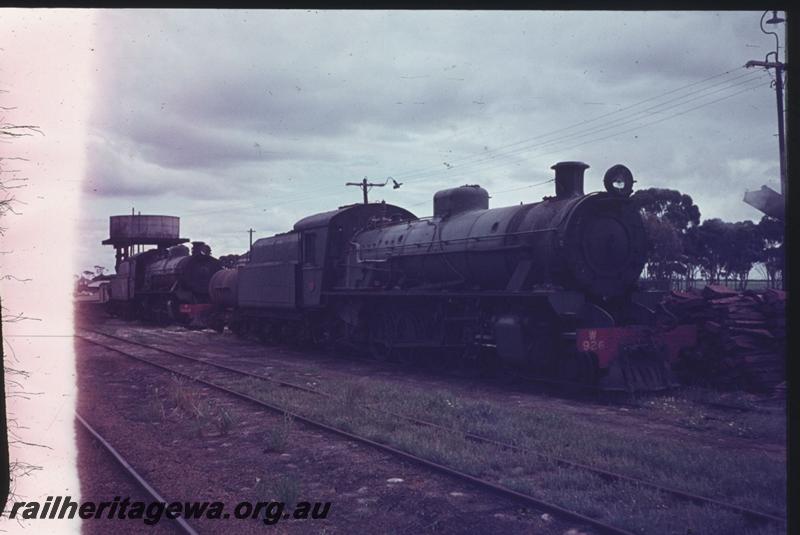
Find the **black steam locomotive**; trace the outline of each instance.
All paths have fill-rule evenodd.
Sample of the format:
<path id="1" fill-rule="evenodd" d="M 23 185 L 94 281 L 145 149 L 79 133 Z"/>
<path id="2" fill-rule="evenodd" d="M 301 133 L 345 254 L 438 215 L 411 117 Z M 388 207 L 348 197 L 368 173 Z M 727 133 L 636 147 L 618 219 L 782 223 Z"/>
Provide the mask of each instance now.
<path id="1" fill-rule="evenodd" d="M 671 383 L 669 365 L 682 347 L 693 344 L 692 327 L 664 328 L 658 324 L 652 295 L 637 290 L 637 281 L 645 262 L 646 238 L 641 216 L 629 200 L 634 177 L 622 164 L 609 169 L 604 179 L 606 191 L 583 194 L 583 176 L 587 165 L 578 161 L 555 164 L 555 196 L 543 198 L 542 202 L 489 209 L 487 191 L 474 184 L 436 192 L 433 217 L 421 218 L 402 208 L 383 203 L 356 204 L 304 218 L 291 231 L 255 241 L 247 262 L 234 269 L 217 271 L 210 280 L 209 293 L 213 305 L 212 326 L 274 342 L 287 339 L 336 342 L 369 349 L 376 358 L 434 361 L 452 365 L 462 359 L 492 359 L 524 368 L 553 379 L 594 384 L 607 389 L 645 390 L 667 387 Z"/>
<path id="2" fill-rule="evenodd" d="M 193 242 L 191 251 L 184 245 L 152 249 L 121 259 L 116 268 L 117 273 L 110 281 L 108 308 L 112 314 L 128 318 L 136 318 L 163 323 L 178 323 L 187 324 L 210 307 L 208 291 L 211 276 L 223 267 L 210 253 L 210 247 L 202 242 Z"/>

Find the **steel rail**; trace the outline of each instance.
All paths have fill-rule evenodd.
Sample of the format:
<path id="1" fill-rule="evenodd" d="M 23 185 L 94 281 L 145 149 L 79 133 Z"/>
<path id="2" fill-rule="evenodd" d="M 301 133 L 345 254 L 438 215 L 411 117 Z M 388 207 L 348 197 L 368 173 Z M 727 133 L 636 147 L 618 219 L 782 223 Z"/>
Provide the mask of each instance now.
<path id="1" fill-rule="evenodd" d="M 130 464 L 101 434 L 97 431 L 76 411 L 75 414 L 76 420 L 105 448 L 108 453 L 112 455 L 117 462 L 138 484 L 147 494 L 157 502 L 168 503 Z M 182 531 L 189 535 L 198 535 L 197 531 L 189 525 L 183 517 L 177 516 L 175 520 Z"/>
<path id="2" fill-rule="evenodd" d="M 315 393 L 324 394 L 324 393 L 299 385 L 282 381 L 268 376 L 254 373 L 221 364 L 205 359 L 191 356 L 170 350 L 135 341 L 100 331 L 84 328 L 83 330 L 104 336 L 130 344 L 157 351 L 173 356 L 208 365 L 216 368 L 275 383 L 281 386 L 307 391 L 311 393 Z M 79 338 L 94 342 L 80 335 L 75 335 Z"/>
<path id="3" fill-rule="evenodd" d="M 237 398 L 266 409 L 289 416 L 308 425 L 378 449 L 444 474 L 461 479 L 505 497 L 512 498 L 531 506 L 593 527 L 601 533 L 612 535 L 634 535 L 634 533 L 605 523 L 543 500 L 448 467 L 387 445 L 343 430 L 291 411 L 283 407 L 266 402 L 249 395 L 163 365 L 144 358 L 96 341 L 84 336 L 76 335 L 76 337 L 90 343 L 168 372 L 220 391 Z"/>
<path id="4" fill-rule="evenodd" d="M 783 523 L 787 520 L 778 516 L 672 488 L 641 479 L 554 456 L 549 456 L 524 447 L 499 441 L 473 433 L 447 427 L 431 422 L 413 417 L 379 409 L 366 405 L 365 407 L 418 425 L 449 432 L 456 431 L 463 434 L 466 439 L 525 454 L 534 455 L 543 460 L 565 467 L 583 470 L 594 474 L 606 480 L 615 481 L 623 481 L 637 485 L 644 486 L 680 499 L 701 505 L 712 505 L 729 510 L 756 520 Z M 277 384 L 281 386 L 333 399 L 335 396 L 323 391 L 251 372 L 223 365 L 203 359 L 182 354 L 181 353 L 134 341 L 99 331 L 86 329 L 88 331 L 127 343 L 207 365 L 249 377 Z"/>

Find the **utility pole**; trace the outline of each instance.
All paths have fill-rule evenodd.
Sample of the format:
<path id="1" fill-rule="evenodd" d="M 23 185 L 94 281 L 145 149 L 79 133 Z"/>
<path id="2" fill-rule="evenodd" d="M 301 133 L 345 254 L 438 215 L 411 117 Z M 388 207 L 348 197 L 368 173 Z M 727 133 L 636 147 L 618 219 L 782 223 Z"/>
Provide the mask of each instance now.
<path id="1" fill-rule="evenodd" d="M 763 61 L 753 60 L 749 61 L 745 64 L 745 68 L 762 67 L 769 69 L 775 69 L 775 85 L 777 102 L 778 120 L 779 162 L 781 189 L 781 194 L 786 200 L 787 190 L 787 171 L 785 137 L 784 116 L 783 77 L 783 72 L 787 69 L 787 65 L 779 61 L 779 38 L 776 32 L 764 30 L 764 18 L 769 11 L 767 9 L 762 16 L 761 21 L 761 29 L 763 33 L 774 35 L 776 43 L 776 50 L 768 53 Z M 778 25 L 786 20 L 777 16 L 777 11 L 773 10 L 773 16 L 765 24 Z M 768 61 L 773 54 L 775 61 Z"/>
<path id="2" fill-rule="evenodd" d="M 363 203 L 368 205 L 368 190 L 374 187 L 381 187 L 385 186 L 388 182 L 388 180 L 382 184 L 378 183 L 372 183 L 368 182 L 366 175 L 361 182 L 350 182 L 346 183 L 346 186 L 357 186 L 361 188 L 363 192 Z"/>
<path id="3" fill-rule="evenodd" d="M 786 156 L 784 125 L 783 79 L 782 74 L 786 68 L 785 64 L 778 61 L 773 62 L 752 60 L 747 62 L 745 66 L 749 68 L 756 66 L 767 68 L 774 68 L 776 77 L 775 79 L 778 115 L 779 162 L 781 186 L 781 194 L 785 196 L 787 187 Z"/>
<path id="4" fill-rule="evenodd" d="M 250 253 L 252 253 L 253 239 L 253 233 L 255 232 L 254 229 L 250 228 L 247 232 L 249 233 L 249 249 Z"/>
<path id="5" fill-rule="evenodd" d="M 784 120 L 783 73 L 787 68 L 787 64 L 780 61 L 780 41 L 777 31 L 768 31 L 764 29 L 765 19 L 770 10 L 766 10 L 762 15 L 760 21 L 760 28 L 763 33 L 775 36 L 775 50 L 767 53 L 763 61 L 753 60 L 749 61 L 745 64 L 745 68 L 760 67 L 768 69 L 775 69 L 775 86 L 777 102 L 779 154 L 780 186 L 780 195 L 764 184 L 759 192 L 745 192 L 744 201 L 768 215 L 785 221 L 788 196 L 788 184 Z M 786 23 L 785 19 L 778 16 L 778 10 L 772 10 L 772 16 L 765 24 L 776 26 L 781 23 Z M 788 286 L 788 270 L 785 260 L 782 269 L 782 286 L 785 290 Z M 786 252 L 788 243 L 784 239 L 782 246 Z M 770 56 L 774 56 L 774 61 L 770 61 Z"/>

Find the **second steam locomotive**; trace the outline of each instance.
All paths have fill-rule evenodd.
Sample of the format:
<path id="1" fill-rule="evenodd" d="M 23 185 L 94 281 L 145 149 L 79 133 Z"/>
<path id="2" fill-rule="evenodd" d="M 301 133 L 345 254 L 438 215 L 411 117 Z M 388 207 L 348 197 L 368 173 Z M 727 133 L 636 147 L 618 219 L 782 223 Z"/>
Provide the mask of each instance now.
<path id="1" fill-rule="evenodd" d="M 189 240 L 178 237 L 179 218 L 170 216 L 133 215 L 129 216 L 111 216 L 110 238 L 102 242 L 116 248 L 116 275 L 111 278 L 107 306 L 112 314 L 128 318 L 138 318 L 163 323 L 189 323 L 209 307 L 208 287 L 211 276 L 223 266 L 211 254 L 210 246 L 202 242 L 192 242 L 191 250 L 183 244 Z M 155 249 L 140 250 L 143 245 L 157 245 Z"/>
<path id="2" fill-rule="evenodd" d="M 605 389 L 644 390 L 664 388 L 671 384 L 670 365 L 682 347 L 693 344 L 691 327 L 665 328 L 657 323 L 653 295 L 638 290 L 637 283 L 645 262 L 647 239 L 640 214 L 630 200 L 633 178 L 626 166 L 612 166 L 604 176 L 605 191 L 584 194 L 584 162 L 562 162 L 555 165 L 555 194 L 538 202 L 490 209 L 488 191 L 474 184 L 438 191 L 433 198 L 433 216 L 421 219 L 405 209 L 381 202 L 350 205 L 299 220 L 291 231 L 255 241 L 246 260 L 234 268 L 214 270 L 208 285 L 209 325 L 272 342 L 297 339 L 367 348 L 375 358 L 438 362 L 452 367 L 467 359 L 509 364 L 554 380 L 593 384 Z"/>

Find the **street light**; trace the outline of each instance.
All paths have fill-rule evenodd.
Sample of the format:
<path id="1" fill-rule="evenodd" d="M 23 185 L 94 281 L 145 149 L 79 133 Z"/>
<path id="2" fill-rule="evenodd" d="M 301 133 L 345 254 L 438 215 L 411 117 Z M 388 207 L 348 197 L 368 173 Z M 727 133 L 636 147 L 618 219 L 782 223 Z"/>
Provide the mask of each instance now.
<path id="1" fill-rule="evenodd" d="M 777 15 L 777 11 L 773 9 L 773 17 L 769 20 L 765 22 L 768 24 L 777 24 L 785 22 L 785 19 L 782 18 Z"/>
<path id="2" fill-rule="evenodd" d="M 763 33 L 769 35 L 774 35 L 776 44 L 775 50 L 767 53 L 765 57 L 765 61 L 748 61 L 746 67 L 760 66 L 768 69 L 775 68 L 775 85 L 777 102 L 778 120 L 779 161 L 781 188 L 781 193 L 785 198 L 788 193 L 787 188 L 786 153 L 785 144 L 784 121 L 783 82 L 783 72 L 786 68 L 785 64 L 780 62 L 780 58 L 779 54 L 780 46 L 779 36 L 777 32 L 773 31 L 768 31 L 764 26 L 766 17 L 771 10 L 765 10 L 760 21 L 760 28 Z M 785 22 L 785 18 L 779 17 L 776 10 L 772 10 L 772 16 L 765 24 L 776 25 Z M 769 59 L 771 55 L 774 55 L 774 61 L 770 63 Z"/>

